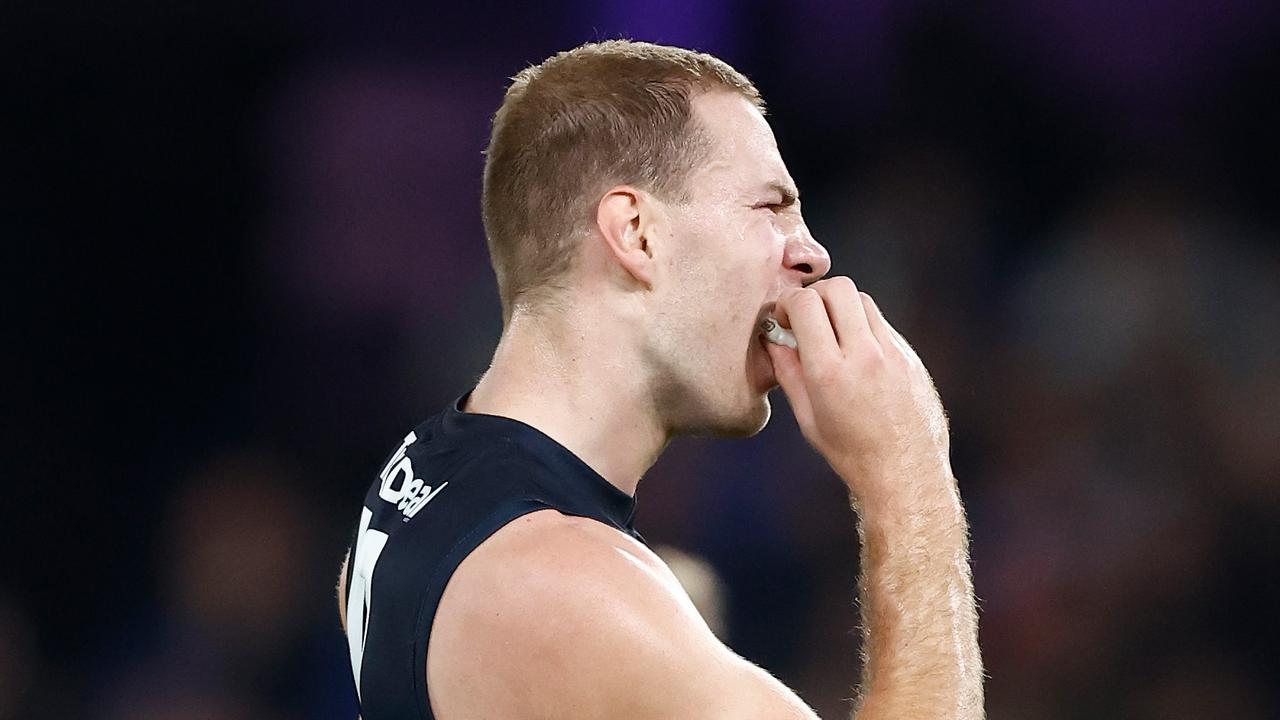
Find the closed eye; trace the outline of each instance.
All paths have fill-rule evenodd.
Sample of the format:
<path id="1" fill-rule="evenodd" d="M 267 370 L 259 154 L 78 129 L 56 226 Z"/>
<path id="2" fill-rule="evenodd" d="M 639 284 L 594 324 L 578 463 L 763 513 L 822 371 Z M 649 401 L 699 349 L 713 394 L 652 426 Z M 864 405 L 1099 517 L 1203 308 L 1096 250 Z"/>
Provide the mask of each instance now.
<path id="1" fill-rule="evenodd" d="M 789 198 L 779 202 L 765 202 L 754 205 L 752 209 L 767 209 L 776 214 L 784 212 L 794 207 L 795 201 Z"/>
<path id="2" fill-rule="evenodd" d="M 752 207 L 755 209 L 762 209 L 767 208 L 776 213 L 783 211 L 796 205 L 799 199 L 797 194 L 792 190 L 776 184 L 772 189 L 778 194 L 773 196 L 779 199 L 772 202 L 767 201 L 758 203 Z"/>

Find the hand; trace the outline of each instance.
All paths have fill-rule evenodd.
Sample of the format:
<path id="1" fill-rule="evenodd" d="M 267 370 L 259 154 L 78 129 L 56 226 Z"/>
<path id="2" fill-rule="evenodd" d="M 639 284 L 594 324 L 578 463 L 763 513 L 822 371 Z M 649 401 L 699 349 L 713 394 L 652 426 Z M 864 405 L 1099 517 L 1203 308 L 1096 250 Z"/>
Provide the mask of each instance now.
<path id="1" fill-rule="evenodd" d="M 766 343 L 779 382 L 787 396 L 804 436 L 844 479 L 856 501 L 884 499 L 909 490 L 914 481 L 942 476 L 951 485 L 947 420 L 930 375 L 910 345 L 887 323 L 874 301 L 847 277 L 834 277 L 813 283 L 810 287 L 788 289 L 779 296 L 773 316 L 797 336 L 798 349 Z"/>

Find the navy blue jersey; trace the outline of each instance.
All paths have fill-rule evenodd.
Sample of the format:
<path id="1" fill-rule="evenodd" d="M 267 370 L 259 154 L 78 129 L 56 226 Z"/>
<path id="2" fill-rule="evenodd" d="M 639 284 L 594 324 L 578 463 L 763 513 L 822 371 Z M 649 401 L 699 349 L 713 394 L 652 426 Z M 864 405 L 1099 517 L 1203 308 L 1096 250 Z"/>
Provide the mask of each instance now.
<path id="1" fill-rule="evenodd" d="M 366 496 L 348 563 L 347 598 L 347 631 L 352 667 L 364 720 L 433 719 L 426 680 L 426 656 L 433 620 L 446 584 L 463 559 L 495 531 L 524 514 L 543 509 L 594 519 L 644 541 L 633 527 L 634 499 L 608 482 L 567 449 L 533 427 L 512 419 L 463 411 L 465 395 L 450 408 L 417 426 L 385 463 Z"/>

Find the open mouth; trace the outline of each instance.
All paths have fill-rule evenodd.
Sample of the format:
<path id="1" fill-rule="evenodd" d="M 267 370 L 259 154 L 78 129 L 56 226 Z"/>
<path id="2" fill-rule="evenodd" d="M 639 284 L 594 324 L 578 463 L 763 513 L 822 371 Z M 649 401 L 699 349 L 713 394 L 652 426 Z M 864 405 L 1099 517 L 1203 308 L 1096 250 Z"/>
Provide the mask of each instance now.
<path id="1" fill-rule="evenodd" d="M 776 302 L 771 301 L 763 304 L 758 313 L 756 320 L 757 328 L 767 319 L 772 318 L 776 307 Z"/>
<path id="2" fill-rule="evenodd" d="M 787 346 L 793 349 L 797 349 L 797 343 L 794 335 L 789 329 L 782 327 L 773 314 L 777 303 L 770 302 L 763 306 L 757 318 L 757 336 L 770 343 Z"/>
<path id="3" fill-rule="evenodd" d="M 770 343 L 781 345 L 796 349 L 798 346 L 795 336 L 790 330 L 783 328 L 779 322 L 771 315 L 761 322 L 762 337 Z"/>
<path id="4" fill-rule="evenodd" d="M 794 342 L 794 338 L 788 330 L 782 327 L 773 314 L 776 304 L 770 301 L 762 307 L 756 319 L 755 329 L 752 338 L 759 351 L 759 356 L 751 359 L 753 382 L 762 393 L 777 386 L 777 382 L 767 345 L 772 342 L 786 345 L 786 335 Z"/>

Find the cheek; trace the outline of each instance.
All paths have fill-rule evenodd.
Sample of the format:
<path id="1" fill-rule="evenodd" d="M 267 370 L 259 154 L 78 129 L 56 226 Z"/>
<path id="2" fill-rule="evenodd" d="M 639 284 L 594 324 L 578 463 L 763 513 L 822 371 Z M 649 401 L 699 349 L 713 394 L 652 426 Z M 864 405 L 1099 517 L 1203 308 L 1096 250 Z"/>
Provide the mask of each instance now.
<path id="1" fill-rule="evenodd" d="M 669 272 L 675 281 L 667 301 L 670 308 L 678 307 L 686 320 L 699 326 L 701 334 L 740 334 L 744 323 L 752 323 L 762 302 L 777 295 L 782 281 L 781 269 L 787 238 L 773 217 L 754 216 L 744 219 L 740 216 L 735 218 L 716 218 L 716 221 L 686 228 L 680 239 L 682 253 L 670 260 Z"/>
<path id="2" fill-rule="evenodd" d="M 751 259 L 752 265 L 751 270 L 753 277 L 759 277 L 775 294 L 782 281 L 782 266 L 788 239 L 783 229 L 770 219 L 754 226 L 746 238 L 745 246 L 752 250 Z"/>
<path id="3" fill-rule="evenodd" d="M 752 223 L 736 238 L 732 247 L 725 247 L 718 263 L 720 268 L 719 278 L 727 294 L 737 298 L 751 298 L 758 304 L 759 296 L 769 291 L 779 278 L 785 247 L 785 239 L 768 221 Z M 755 313 L 757 308 L 752 308 L 750 312 Z"/>

